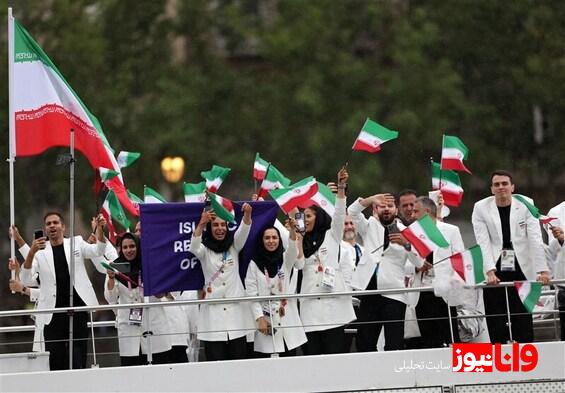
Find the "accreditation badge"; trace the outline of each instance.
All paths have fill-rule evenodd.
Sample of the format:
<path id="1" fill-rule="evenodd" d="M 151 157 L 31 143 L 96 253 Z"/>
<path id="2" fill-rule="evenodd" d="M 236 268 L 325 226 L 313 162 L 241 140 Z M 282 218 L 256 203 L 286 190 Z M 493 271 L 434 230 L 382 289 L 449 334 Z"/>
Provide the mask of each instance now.
<path id="1" fill-rule="evenodd" d="M 131 308 L 129 314 L 129 324 L 132 325 L 141 325 L 142 321 L 143 308 Z"/>
<path id="2" fill-rule="evenodd" d="M 515 271 L 515 254 L 514 250 L 511 250 L 503 249 L 501 255 L 501 271 L 511 272 Z"/>

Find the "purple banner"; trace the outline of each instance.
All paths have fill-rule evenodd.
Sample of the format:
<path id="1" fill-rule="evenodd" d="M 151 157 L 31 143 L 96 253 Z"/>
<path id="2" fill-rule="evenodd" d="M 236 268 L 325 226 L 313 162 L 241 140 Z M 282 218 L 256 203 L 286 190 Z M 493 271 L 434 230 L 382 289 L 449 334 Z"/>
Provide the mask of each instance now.
<path id="1" fill-rule="evenodd" d="M 204 203 L 168 203 L 164 204 L 140 204 L 140 218 L 142 225 L 141 245 L 143 269 L 144 295 L 153 295 L 173 291 L 202 289 L 204 285 L 204 278 L 199 260 L 188 251 L 192 234 L 198 223 L 205 205 Z M 260 202 L 249 202 L 252 207 L 252 224 L 250 233 L 244 248 L 240 254 L 240 275 L 243 281 L 249 262 L 255 250 L 257 242 L 263 229 L 273 224 L 278 212 L 278 205 L 273 201 L 264 201 Z M 242 216 L 241 207 L 244 202 L 234 202 L 237 223 L 241 222 Z M 233 232 L 237 228 L 237 224 L 231 224 L 227 227 Z"/>

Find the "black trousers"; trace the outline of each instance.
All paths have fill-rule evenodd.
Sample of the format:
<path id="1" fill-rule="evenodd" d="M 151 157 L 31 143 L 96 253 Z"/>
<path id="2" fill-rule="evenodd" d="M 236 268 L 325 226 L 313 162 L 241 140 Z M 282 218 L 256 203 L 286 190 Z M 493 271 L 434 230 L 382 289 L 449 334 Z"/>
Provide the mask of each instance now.
<path id="1" fill-rule="evenodd" d="M 133 366 L 144 365 L 148 364 L 147 355 L 141 353 L 136 356 L 120 356 L 120 360 L 121 366 Z M 152 354 L 152 364 L 164 364 L 171 363 L 170 358 L 171 360 L 171 350 Z"/>
<path id="2" fill-rule="evenodd" d="M 559 289 L 557 298 L 559 314 L 560 324 L 560 333 L 561 341 L 565 341 L 565 289 Z"/>
<path id="3" fill-rule="evenodd" d="M 452 343 L 450 327 L 448 306 L 442 297 L 437 297 L 431 292 L 421 292 L 418 303 L 416 306 L 416 313 L 418 320 L 418 325 L 421 335 L 421 348 L 439 348 L 447 346 Z M 454 342 L 460 342 L 459 334 L 456 321 L 457 312 L 455 307 L 450 307 L 453 336 Z"/>
<path id="4" fill-rule="evenodd" d="M 223 341 L 205 341 L 203 339 L 205 351 L 207 361 L 229 360 L 244 359 L 247 357 L 247 346 L 246 337 L 244 336 L 233 340 Z"/>
<path id="5" fill-rule="evenodd" d="M 170 357 L 169 360 L 170 363 L 186 363 L 188 362 L 188 358 L 186 350 L 187 350 L 187 346 L 174 345 L 169 352 Z"/>
<path id="6" fill-rule="evenodd" d="M 340 326 L 335 328 L 320 331 L 308 332 L 306 334 L 308 340 L 302 347 L 305 355 L 311 355 L 330 354 L 343 353 L 345 350 L 345 337 L 344 326 Z"/>
<path id="7" fill-rule="evenodd" d="M 50 370 L 64 370 L 69 369 L 69 315 L 62 313 L 56 313 L 52 315 L 51 322 L 44 327 L 45 348 L 50 354 L 49 358 Z M 73 369 L 81 369 L 86 367 L 87 348 L 88 340 L 88 326 L 87 328 L 88 313 L 84 312 L 74 313 L 73 324 Z"/>
<path id="8" fill-rule="evenodd" d="M 357 351 L 364 352 L 376 351 L 377 342 L 382 328 L 384 327 L 385 341 L 385 351 L 396 350 L 401 350 L 404 346 L 404 324 L 406 308 L 406 304 L 400 301 L 388 298 L 381 295 L 360 296 L 361 304 L 359 310 L 359 317 L 357 321 Z"/>
<path id="9" fill-rule="evenodd" d="M 506 300 L 506 287 L 492 287 L 490 286 L 485 288 L 483 292 L 487 325 L 490 337 L 492 343 L 506 343 L 510 340 L 510 336 L 508 328 L 508 322 Z M 533 342 L 533 322 L 531 314 L 525 308 L 519 297 L 515 287 L 508 287 L 508 299 L 511 316 L 512 336 L 513 340 L 522 343 Z"/>

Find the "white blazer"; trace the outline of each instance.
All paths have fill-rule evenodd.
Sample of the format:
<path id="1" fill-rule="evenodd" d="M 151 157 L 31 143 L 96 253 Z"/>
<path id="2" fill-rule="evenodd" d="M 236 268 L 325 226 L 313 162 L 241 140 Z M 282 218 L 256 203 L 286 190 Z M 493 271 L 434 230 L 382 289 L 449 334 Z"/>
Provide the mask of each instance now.
<path id="1" fill-rule="evenodd" d="M 539 221 L 532 215 L 524 204 L 512 198 L 510 214 L 510 229 L 511 239 L 517 260 L 527 280 L 536 280 L 538 272 L 549 271 L 545 257 Z M 485 273 L 496 268 L 496 263 L 502 251 L 502 233 L 500 217 L 493 195 L 477 202 L 474 207 L 472 215 L 472 222 L 476 240 L 480 247 L 483 255 L 484 269 Z"/>
<path id="2" fill-rule="evenodd" d="M 340 251 L 346 212 L 346 198 L 336 198 L 335 212 L 330 229 L 326 232 L 324 240 L 316 253 L 305 259 L 305 265 L 303 269 L 303 276 L 301 294 L 317 293 L 340 292 L 349 291 L 344 279 L 344 270 L 350 269 L 350 263 L 340 264 L 338 258 Z M 356 318 L 352 304 L 352 296 L 341 296 L 337 297 L 309 298 L 300 300 L 300 316 L 306 332 L 327 330 L 348 324 Z M 334 290 L 326 289 L 322 284 L 322 273 L 318 272 L 318 257 L 323 266 L 330 266 L 336 270 Z"/>
<path id="3" fill-rule="evenodd" d="M 118 334 L 120 356 L 138 356 L 140 348 L 143 354 L 148 354 L 148 341 L 147 337 L 143 337 L 143 332 L 152 332 L 151 339 L 151 353 L 159 353 L 167 351 L 171 348 L 170 338 L 168 334 L 170 331 L 166 315 L 162 306 L 143 309 L 142 320 L 141 324 L 131 324 L 129 320 L 130 309 L 118 309 L 116 313 L 116 326 Z M 105 298 L 109 304 L 144 303 L 144 299 L 143 294 L 139 287 L 131 289 L 124 285 L 115 278 L 113 290 L 108 290 L 108 277 L 107 275 L 104 286 L 104 294 Z M 148 298 L 150 302 L 159 302 L 158 298 L 152 296 Z"/>
<path id="4" fill-rule="evenodd" d="M 254 351 L 265 353 L 281 353 L 285 351 L 285 343 L 288 350 L 293 349 L 305 343 L 307 339 L 299 315 L 296 299 L 287 299 L 284 316 L 279 315 L 279 309 L 282 301 L 272 301 L 270 306 L 268 301 L 258 302 L 249 302 L 254 321 L 263 316 L 271 323 L 275 330 L 274 337 L 270 335 L 265 335 L 256 330 L 254 338 Z M 246 292 L 248 296 L 264 296 L 296 293 L 296 278 L 299 271 L 294 268 L 301 269 L 304 265 L 304 258 L 297 259 L 297 250 L 296 243 L 291 241 L 289 246 L 284 253 L 282 271 L 284 275 L 282 279 L 277 276 L 267 279 L 264 272 L 260 271 L 256 264 L 252 260 L 249 264 L 245 280 Z M 264 314 L 264 310 L 270 313 L 270 317 Z"/>
<path id="5" fill-rule="evenodd" d="M 214 252 L 203 245 L 201 236 L 192 236 L 189 251 L 199 259 L 201 263 L 205 281 L 204 293 L 207 299 L 229 298 L 245 296 L 245 291 L 239 273 L 239 260 L 238 255 L 244 246 L 251 227 L 242 221 L 235 233 L 233 243 L 226 254 L 226 264 L 223 263 L 223 254 Z M 198 330 L 198 339 L 206 341 L 227 341 L 246 336 L 248 332 L 255 330 L 255 325 L 248 305 L 244 303 L 202 304 L 199 311 Z M 208 293 L 207 288 L 211 278 L 217 272 L 221 272 L 211 284 L 212 292 Z"/>
<path id="6" fill-rule="evenodd" d="M 558 240 L 553 237 L 553 236 L 550 230 L 547 235 L 549 240 L 547 249 L 550 262 L 553 266 L 553 274 L 556 279 L 565 279 L 565 248 L 560 244 Z M 550 217 L 558 219 L 551 222 L 552 225 L 565 229 L 565 202 L 563 202 L 553 208 L 546 214 Z M 565 285 L 561 284 L 558 286 L 563 289 Z"/>
<path id="7" fill-rule="evenodd" d="M 41 290 L 38 305 L 38 309 L 46 309 L 55 307 L 57 289 L 53 253 L 51 245 L 48 241 L 45 249 L 38 251 L 35 255 L 31 269 L 22 268 L 21 273 L 22 282 L 27 286 L 33 286 L 36 282 L 32 274 L 38 271 L 41 283 Z M 90 306 L 99 304 L 91 282 L 87 274 L 84 262 L 85 257 L 89 259 L 94 257 L 103 255 L 106 248 L 106 243 L 98 242 L 95 244 L 90 244 L 83 240 L 82 236 L 75 236 L 75 289 L 86 305 Z M 37 314 L 36 324 L 45 325 L 49 324 L 52 318 L 52 313 Z M 64 250 L 68 265 L 70 265 L 70 239 L 64 238 Z"/>
<path id="8" fill-rule="evenodd" d="M 354 273 L 353 280 L 354 283 L 362 283 L 363 288 L 358 287 L 357 289 L 365 290 L 374 273 L 374 268 L 378 263 L 377 285 L 377 289 L 390 289 L 405 288 L 405 276 L 406 264 L 409 262 L 419 269 L 423 264 L 423 259 L 416 255 L 414 251 L 408 251 L 401 245 L 390 243 L 386 250 L 382 251 L 385 229 L 378 219 L 372 216 L 367 219 L 361 212 L 366 208 L 361 205 L 360 198 L 348 207 L 348 211 L 353 221 L 358 234 L 361 236 L 364 246 L 364 253 Z M 385 297 L 405 303 L 408 301 L 406 293 L 382 295 Z"/>

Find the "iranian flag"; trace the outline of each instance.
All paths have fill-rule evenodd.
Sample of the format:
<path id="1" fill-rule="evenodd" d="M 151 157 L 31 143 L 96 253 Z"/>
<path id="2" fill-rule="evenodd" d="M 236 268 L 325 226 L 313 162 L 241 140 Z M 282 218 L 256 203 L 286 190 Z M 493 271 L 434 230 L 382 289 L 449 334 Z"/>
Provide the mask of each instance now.
<path id="1" fill-rule="evenodd" d="M 207 192 L 213 210 L 217 217 L 222 219 L 227 222 L 235 222 L 235 213 L 232 201 L 226 198 L 220 196 L 211 192 Z"/>
<path id="2" fill-rule="evenodd" d="M 544 305 L 539 303 L 539 299 L 541 295 L 542 284 L 538 282 L 522 281 L 515 281 L 514 285 L 523 304 L 526 309 L 531 313 L 534 309 L 536 305 L 542 306 Z"/>
<path id="3" fill-rule="evenodd" d="M 281 209 L 287 214 L 294 208 L 308 202 L 318 191 L 318 184 L 314 177 L 308 177 L 288 187 L 269 191 L 270 195 L 277 203 Z"/>
<path id="4" fill-rule="evenodd" d="M 144 203 L 167 203 L 166 199 L 156 191 L 148 186 L 144 186 Z"/>
<path id="5" fill-rule="evenodd" d="M 114 152 L 107 139 L 97 118 L 91 113 L 54 64 L 28 32 L 10 16 L 9 21 L 10 50 L 9 63 L 11 72 L 10 85 L 10 157 L 37 155 L 52 147 L 70 147 L 70 130 L 74 129 L 75 141 L 75 148 L 83 154 L 94 169 L 105 168 L 119 172 L 119 166 L 114 156 Z M 129 201 L 122 177 L 119 175 L 108 181 L 107 187 L 115 192 L 123 206 L 134 215 L 139 215 L 138 209 Z"/>
<path id="6" fill-rule="evenodd" d="M 123 168 L 128 167 L 134 163 L 141 155 L 142 154 L 138 152 L 134 152 L 120 151 L 120 152 L 117 157 L 117 162 L 120 168 Z"/>
<path id="7" fill-rule="evenodd" d="M 117 172 L 111 169 L 103 168 L 99 168 L 99 173 L 101 181 L 105 183 L 106 182 L 119 175 L 119 172 Z"/>
<path id="8" fill-rule="evenodd" d="M 114 244 L 116 239 L 117 232 L 115 228 L 114 222 L 118 223 L 125 229 L 129 231 L 130 226 L 130 222 L 127 217 L 117 197 L 112 191 L 108 191 L 108 192 L 101 208 L 101 213 L 107 221 L 110 241 Z"/>
<path id="9" fill-rule="evenodd" d="M 291 184 L 291 180 L 287 178 L 273 165 L 269 164 L 266 174 L 261 184 L 258 194 L 259 197 L 265 197 L 269 191 L 273 190 L 287 187 Z"/>
<path id="10" fill-rule="evenodd" d="M 526 206 L 530 213 L 536 218 L 543 224 L 547 224 L 556 219 L 558 219 L 555 217 L 551 217 L 544 215 L 540 214 L 539 209 L 532 203 L 530 199 L 522 195 L 518 194 L 513 194 L 513 198 L 517 200 Z"/>
<path id="11" fill-rule="evenodd" d="M 483 260 L 480 246 L 476 245 L 464 251 L 451 256 L 450 259 L 454 270 L 467 284 L 474 285 L 483 282 L 485 278 L 483 271 Z"/>
<path id="12" fill-rule="evenodd" d="M 207 191 L 214 193 L 218 190 L 223 182 L 230 172 L 232 170 L 229 168 L 225 168 L 214 164 L 210 171 L 205 171 L 201 172 L 201 177 L 206 181 L 206 187 Z"/>
<path id="13" fill-rule="evenodd" d="M 439 230 L 430 216 L 427 214 L 410 225 L 401 232 L 407 240 L 414 246 L 422 258 L 426 258 L 431 253 L 436 251 L 440 248 L 444 248 L 450 246 Z"/>
<path id="14" fill-rule="evenodd" d="M 463 161 L 467 159 L 469 150 L 465 145 L 458 137 L 454 136 L 443 135 L 443 139 L 441 161 L 441 169 L 448 170 L 464 171 L 470 174 L 472 173 L 465 166 Z"/>
<path id="15" fill-rule="evenodd" d="M 299 205 L 299 207 L 304 208 L 310 207 L 315 204 L 321 208 L 331 217 L 333 217 L 335 212 L 336 195 L 324 184 L 320 182 L 317 182 L 318 190 L 314 196 L 310 200 L 305 203 Z"/>
<path id="16" fill-rule="evenodd" d="M 367 118 L 352 148 L 353 150 L 364 151 L 371 153 L 375 153 L 381 151 L 381 145 L 386 142 L 398 138 L 398 132 L 396 131 L 390 130 Z"/>
<path id="17" fill-rule="evenodd" d="M 142 199 L 135 194 L 129 190 L 127 190 L 127 193 L 128 197 L 133 204 L 137 204 L 144 203 L 143 199 Z"/>
<path id="18" fill-rule="evenodd" d="M 265 177 L 269 163 L 260 157 L 259 153 L 256 153 L 253 170 L 253 176 L 256 181 L 262 181 Z"/>
<path id="19" fill-rule="evenodd" d="M 200 203 L 205 202 L 206 198 L 206 182 L 201 182 L 199 183 L 184 183 L 183 188 L 184 192 L 184 196 L 185 202 L 189 203 L 193 203 L 197 202 Z"/>
<path id="20" fill-rule="evenodd" d="M 439 163 L 432 162 L 432 189 L 441 191 L 446 205 L 456 207 L 460 205 L 463 197 L 464 191 L 461 185 L 460 177 L 455 171 L 449 170 L 441 170 Z"/>

